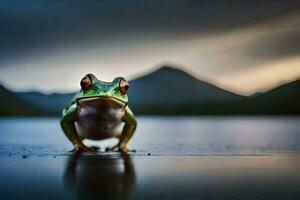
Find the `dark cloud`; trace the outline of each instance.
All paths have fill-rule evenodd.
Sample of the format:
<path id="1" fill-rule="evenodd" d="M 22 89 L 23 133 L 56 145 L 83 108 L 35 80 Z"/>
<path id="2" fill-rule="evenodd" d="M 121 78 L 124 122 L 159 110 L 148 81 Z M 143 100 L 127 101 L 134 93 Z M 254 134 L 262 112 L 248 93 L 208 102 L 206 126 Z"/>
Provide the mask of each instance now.
<path id="1" fill-rule="evenodd" d="M 242 52 L 247 56 L 252 57 L 256 59 L 266 60 L 270 60 L 277 59 L 294 56 L 300 56 L 300 10 L 280 19 L 276 22 L 272 22 L 272 21 L 265 25 L 265 27 L 260 27 L 267 29 L 265 34 L 259 37 L 253 41 L 249 44 L 247 44 L 247 48 Z"/>
<path id="2" fill-rule="evenodd" d="M 292 31 L 280 34 L 273 36 L 266 36 L 258 40 L 251 46 L 250 46 L 246 55 L 255 57 L 255 58 L 271 60 L 276 58 L 277 59 L 292 56 L 300 55 L 300 30 L 296 31 Z"/>
<path id="3" fill-rule="evenodd" d="M 214 31 L 218 31 L 263 20 L 292 11 L 300 7 L 299 1 L 283 1 L 279 0 L 265 1 L 201 1 L 195 0 L 183 1 L 175 0 L 163 1 L 155 0 L 149 1 L 131 0 L 87 1 L 83 0 L 71 1 L 62 0 L 58 1 L 46 0 L 33 0 L 21 1 L 12 0 L 10 1 L 0 1 L 0 66 L 3 66 L 3 62 L 30 55 L 35 55 L 39 52 L 44 51 L 46 52 L 57 47 L 66 46 L 76 43 L 81 43 L 90 42 L 96 40 L 109 44 L 110 40 L 119 39 L 124 39 L 135 36 L 146 37 L 155 37 L 161 34 L 183 34 L 187 32 L 199 31 L 207 32 Z"/>

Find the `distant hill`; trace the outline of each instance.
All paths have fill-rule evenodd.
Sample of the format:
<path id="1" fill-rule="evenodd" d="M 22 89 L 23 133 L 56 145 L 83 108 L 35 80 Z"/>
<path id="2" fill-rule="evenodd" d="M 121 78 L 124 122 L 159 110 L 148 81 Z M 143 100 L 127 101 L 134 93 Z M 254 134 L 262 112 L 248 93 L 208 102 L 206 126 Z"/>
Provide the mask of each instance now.
<path id="1" fill-rule="evenodd" d="M 0 86 L 0 115 L 5 115 L 9 116 L 18 115 L 25 115 L 23 116 L 32 115 L 41 115 L 45 114 L 45 113 L 33 106 L 25 102 L 21 99 L 17 97 L 14 93 L 8 90 L 1 85 Z"/>
<path id="2" fill-rule="evenodd" d="M 241 101 L 231 105 L 232 109 L 235 113 L 260 114 L 274 114 L 279 115 L 277 114 L 300 115 L 300 79 L 280 86 L 265 93 L 259 95 L 255 95 Z"/>
<path id="3" fill-rule="evenodd" d="M 209 83 L 199 80 L 183 71 L 172 67 L 165 66 L 146 75 L 130 81 L 129 98 L 129 105 L 135 114 L 154 115 L 228 115 L 278 115 L 282 114 L 287 115 L 300 115 L 300 80 L 288 83 L 264 93 L 257 93 L 248 97 L 242 96 L 220 88 Z M 21 92 L 13 93 L 1 86 L 0 89 L 1 98 L 0 105 L 0 115 L 60 115 L 64 105 L 75 93 L 57 94 L 52 94 L 48 95 L 37 92 Z"/>

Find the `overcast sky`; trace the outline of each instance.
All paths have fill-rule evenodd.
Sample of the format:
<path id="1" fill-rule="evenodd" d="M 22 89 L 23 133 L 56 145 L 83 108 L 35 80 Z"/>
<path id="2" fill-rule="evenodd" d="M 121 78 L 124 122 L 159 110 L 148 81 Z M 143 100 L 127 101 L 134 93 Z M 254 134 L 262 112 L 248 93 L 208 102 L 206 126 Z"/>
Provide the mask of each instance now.
<path id="1" fill-rule="evenodd" d="M 92 72 L 100 79 L 109 81 L 118 76 L 124 76 L 130 79 L 151 71 L 163 65 L 171 65 L 186 70 L 198 78 L 212 82 L 226 89 L 243 94 L 250 94 L 256 91 L 263 91 L 282 83 L 300 78 L 300 1 L 266 1 L 260 0 L 254 1 L 207 1 L 175 0 L 127 1 L 123 0 L 95 1 L 35 0 L 19 1 L 11 0 L 9 1 L 0 1 L 0 83 L 13 90 L 39 90 L 44 92 L 63 91 L 73 91 L 79 88 L 79 82 L 83 75 Z"/>

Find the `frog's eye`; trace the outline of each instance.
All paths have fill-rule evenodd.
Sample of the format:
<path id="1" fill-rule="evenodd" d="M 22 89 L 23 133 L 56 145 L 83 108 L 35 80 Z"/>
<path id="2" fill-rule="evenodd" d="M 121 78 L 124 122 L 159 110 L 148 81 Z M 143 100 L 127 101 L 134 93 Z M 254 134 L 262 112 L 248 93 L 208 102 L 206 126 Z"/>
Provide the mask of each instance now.
<path id="1" fill-rule="evenodd" d="M 87 75 L 83 77 L 80 83 L 81 87 L 84 91 L 88 90 L 91 86 L 92 85 L 92 81 L 90 77 L 88 76 L 90 75 Z"/>
<path id="2" fill-rule="evenodd" d="M 128 81 L 124 80 L 126 79 L 121 79 L 119 83 L 119 89 L 122 95 L 123 93 L 123 95 L 126 94 L 129 88 L 129 84 Z"/>

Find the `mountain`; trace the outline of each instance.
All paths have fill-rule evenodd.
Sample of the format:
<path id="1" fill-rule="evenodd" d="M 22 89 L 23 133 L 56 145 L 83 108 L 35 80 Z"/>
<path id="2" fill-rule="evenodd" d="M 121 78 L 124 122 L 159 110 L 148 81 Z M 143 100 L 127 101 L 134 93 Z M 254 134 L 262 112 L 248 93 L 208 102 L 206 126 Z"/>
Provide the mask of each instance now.
<path id="1" fill-rule="evenodd" d="M 139 113 L 146 114 L 170 114 L 191 113 L 185 105 L 202 105 L 206 104 L 237 101 L 243 98 L 243 96 L 238 95 L 215 86 L 209 83 L 199 80 L 183 71 L 169 66 L 163 66 L 154 72 L 130 81 L 129 98 L 130 99 L 129 104 L 133 109 Z"/>
<path id="2" fill-rule="evenodd" d="M 264 93 L 257 93 L 248 97 L 239 95 L 225 90 L 206 82 L 199 80 L 183 71 L 172 67 L 165 66 L 144 76 L 134 79 L 130 81 L 129 98 L 129 105 L 135 114 L 154 115 L 228 115 L 277 115 L 281 114 L 288 115 L 300 115 L 300 80 L 285 84 Z M 0 91 L 1 98 L 0 103 L 0 115 L 60 115 L 64 105 L 75 93 L 55 94 L 51 94 L 47 95 L 39 92 L 21 92 L 13 93 L 1 86 Z"/>
<path id="3" fill-rule="evenodd" d="M 14 93 L 8 90 L 4 87 L 1 84 L 0 86 L 0 116 L 3 115 L 9 115 L 7 116 L 14 115 L 40 115 L 45 114 L 45 113 L 33 106 L 25 102 L 14 94 Z"/>
<path id="4" fill-rule="evenodd" d="M 129 93 L 130 101 L 130 105 L 134 111 L 140 114 L 179 115 L 183 114 L 194 115 L 300 115 L 300 80 L 299 80 L 282 85 L 264 93 L 256 93 L 250 96 L 241 96 L 217 87 L 211 84 L 199 80 L 180 70 L 175 69 L 171 67 L 163 67 L 150 74 L 131 81 L 132 86 Z"/>

